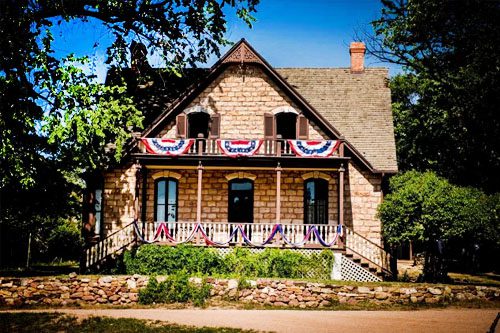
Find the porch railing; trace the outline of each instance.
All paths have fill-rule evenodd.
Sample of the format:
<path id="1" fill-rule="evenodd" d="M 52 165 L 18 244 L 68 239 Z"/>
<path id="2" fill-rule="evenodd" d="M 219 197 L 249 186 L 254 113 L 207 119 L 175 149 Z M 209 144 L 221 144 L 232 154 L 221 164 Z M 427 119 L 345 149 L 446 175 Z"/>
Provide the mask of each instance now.
<path id="1" fill-rule="evenodd" d="M 275 223 L 239 223 L 217 222 L 203 222 L 201 225 L 207 239 L 217 243 L 227 243 L 233 233 L 234 232 L 234 236 L 228 244 L 228 246 L 245 244 L 242 233 L 233 231 L 240 225 L 248 241 L 254 244 L 259 245 L 269 239 L 276 225 Z M 282 232 L 276 233 L 272 240 L 266 246 L 282 247 L 291 246 L 290 243 L 298 244 L 303 242 L 309 229 L 313 226 L 318 230 L 317 234 L 312 232 L 304 243 L 302 247 L 322 247 L 321 240 L 324 243 L 333 243 L 331 247 L 338 247 L 337 225 L 286 224 L 280 224 Z M 189 239 L 197 226 L 197 222 L 166 222 L 165 225 L 168 230 L 168 235 L 164 232 L 158 232 L 159 223 L 146 223 L 143 237 L 146 242 L 173 243 L 178 243 L 189 242 L 201 245 L 206 244 L 204 236 L 198 231 L 193 238 Z M 288 242 L 285 242 L 284 236 Z"/>

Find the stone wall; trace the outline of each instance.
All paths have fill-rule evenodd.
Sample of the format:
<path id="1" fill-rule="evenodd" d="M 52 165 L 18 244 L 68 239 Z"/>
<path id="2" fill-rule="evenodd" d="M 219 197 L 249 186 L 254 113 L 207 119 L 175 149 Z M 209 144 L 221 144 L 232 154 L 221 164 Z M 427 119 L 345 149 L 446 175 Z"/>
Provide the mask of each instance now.
<path id="1" fill-rule="evenodd" d="M 247 280 L 245 288 L 239 288 L 238 280 L 209 278 L 206 280 L 212 287 L 209 304 L 218 304 L 222 301 L 229 300 L 252 304 L 282 307 L 309 308 L 328 307 L 340 304 L 372 303 L 377 304 L 422 304 L 445 303 L 452 304 L 458 301 L 500 301 L 500 289 L 499 287 L 409 284 L 404 287 L 387 284 L 374 286 L 369 284 L 338 285 L 334 283 L 319 283 L 265 279 Z M 0 307 L 5 306 L 47 305 L 55 306 L 88 305 L 106 304 L 111 305 L 132 305 L 138 303 L 138 291 L 147 285 L 148 277 L 138 275 L 130 276 L 108 276 L 100 277 L 71 275 L 67 277 L 11 278 L 0 278 Z M 192 283 L 200 283 L 202 279 L 192 278 Z"/>
<path id="2" fill-rule="evenodd" d="M 279 107 L 292 107 L 298 112 L 302 111 L 280 90 L 258 66 L 248 65 L 243 73 L 237 65 L 229 67 L 222 73 L 197 97 L 191 102 L 187 109 L 196 106 L 202 106 L 210 114 L 217 113 L 221 116 L 220 133 L 221 138 L 245 139 L 264 138 L 264 113 L 270 112 Z M 327 139 L 327 137 L 317 126 L 310 122 L 309 129 L 309 139 Z M 176 138 L 176 126 L 174 120 L 160 133 L 159 137 Z"/>
<path id="3" fill-rule="evenodd" d="M 209 222 L 228 221 L 228 197 L 229 179 L 236 176 L 255 178 L 254 183 L 254 223 L 275 223 L 276 214 L 276 171 L 250 171 L 243 172 L 215 170 L 207 170 L 203 172 L 202 195 L 202 221 Z M 304 214 L 303 204 L 304 196 L 304 176 L 308 172 L 290 171 L 283 171 L 281 182 L 281 223 L 302 223 Z M 181 176 L 178 180 L 178 221 L 196 221 L 197 185 L 197 170 L 171 170 Z M 324 172 L 329 178 L 329 219 L 334 225 L 338 219 L 338 193 L 337 184 L 338 180 L 336 172 Z M 147 221 L 152 222 L 154 218 L 154 178 L 165 173 L 161 170 L 149 170 L 147 190 Z"/>
<path id="4" fill-rule="evenodd" d="M 126 225 L 134 220 L 135 213 L 134 202 L 136 194 L 136 175 L 138 166 L 135 164 L 130 164 L 104 173 L 103 210 L 104 233 L 107 234 Z"/>

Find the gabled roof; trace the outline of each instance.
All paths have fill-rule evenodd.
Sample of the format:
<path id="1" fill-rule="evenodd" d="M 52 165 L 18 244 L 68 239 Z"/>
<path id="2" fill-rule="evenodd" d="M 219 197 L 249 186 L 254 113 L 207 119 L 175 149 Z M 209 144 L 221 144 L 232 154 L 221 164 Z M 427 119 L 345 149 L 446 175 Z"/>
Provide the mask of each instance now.
<path id="1" fill-rule="evenodd" d="M 163 110 L 155 120 L 148 124 L 141 136 L 150 136 L 158 134 L 171 119 L 179 113 L 211 83 L 229 64 L 242 63 L 253 63 L 259 65 L 270 78 L 304 113 L 311 120 L 332 138 L 345 138 L 346 155 L 351 155 L 361 162 L 373 172 L 396 172 L 397 168 L 390 101 L 390 92 L 386 84 L 387 70 L 368 69 L 362 74 L 351 74 L 348 69 L 274 69 L 243 39 L 237 43 L 207 71 L 191 77 L 191 85 L 175 99 L 167 99 L 155 104 L 157 108 Z"/>

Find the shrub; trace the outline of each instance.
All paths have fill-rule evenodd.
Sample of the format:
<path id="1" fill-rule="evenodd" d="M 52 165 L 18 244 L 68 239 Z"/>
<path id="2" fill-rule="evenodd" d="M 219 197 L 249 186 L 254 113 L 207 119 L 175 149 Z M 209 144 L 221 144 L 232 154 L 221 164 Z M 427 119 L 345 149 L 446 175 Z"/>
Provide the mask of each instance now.
<path id="1" fill-rule="evenodd" d="M 144 304 L 151 304 L 183 302 L 192 301 L 195 306 L 202 306 L 210 295 L 211 286 L 204 281 L 203 280 L 200 286 L 194 284 L 189 281 L 189 276 L 184 270 L 177 273 L 167 276 L 165 280 L 161 282 L 158 282 L 156 276 L 150 276 L 147 286 L 139 291 L 139 303 Z"/>
<path id="2" fill-rule="evenodd" d="M 268 248 L 259 253 L 252 253 L 248 248 L 236 248 L 230 253 L 224 256 L 219 254 L 215 249 L 190 246 L 186 245 L 174 247 L 151 245 L 144 245 L 137 249 L 125 253 L 124 258 L 125 270 L 127 274 L 154 274 L 169 275 L 183 270 L 188 274 L 230 276 L 296 278 L 312 277 L 328 279 L 333 265 L 333 255 L 331 251 L 325 250 L 316 255 L 308 256 L 289 250 L 275 249 Z"/>
<path id="3" fill-rule="evenodd" d="M 64 260 L 78 260 L 81 254 L 83 245 L 83 241 L 81 237 L 81 233 L 78 227 L 78 223 L 67 219 L 59 219 L 57 223 L 56 227 L 51 231 L 47 240 L 48 256 L 51 260 L 57 259 Z"/>

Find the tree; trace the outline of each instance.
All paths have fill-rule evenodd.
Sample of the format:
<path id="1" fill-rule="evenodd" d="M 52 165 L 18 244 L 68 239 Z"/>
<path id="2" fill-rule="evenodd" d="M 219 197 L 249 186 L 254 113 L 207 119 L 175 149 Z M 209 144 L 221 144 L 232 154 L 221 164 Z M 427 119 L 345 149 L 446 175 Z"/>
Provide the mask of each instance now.
<path id="1" fill-rule="evenodd" d="M 250 16 L 259 0 L 142 0 L 128 1 L 106 0 L 78 0 L 62 1 L 40 0 L 7 0 L 0 3 L 0 104 L 2 108 L 0 152 L 4 163 L 0 180 L 0 187 L 12 182 L 27 186 L 33 183 L 32 161 L 42 152 L 46 153 L 50 142 L 58 144 L 50 153 L 72 153 L 61 158 L 73 168 L 93 169 L 104 165 L 108 161 L 99 157 L 110 150 L 118 160 L 132 129 L 141 127 L 141 115 L 133 105 L 132 101 L 124 96 L 122 87 L 106 87 L 92 82 L 92 77 L 83 73 L 82 66 L 89 61 L 88 57 L 76 57 L 72 54 L 56 59 L 52 45 L 54 38 L 51 29 L 54 25 L 59 25 L 78 20 L 85 24 L 91 20 L 98 21 L 108 28 L 113 37 L 107 49 L 107 63 L 121 66 L 127 63 L 128 43 L 133 39 L 139 39 L 152 52 L 157 52 L 165 59 L 167 68 L 176 73 L 185 66 L 195 66 L 197 62 L 205 62 L 212 53 L 219 53 L 219 48 L 229 43 L 224 37 L 226 25 L 225 7 L 234 7 L 238 16 L 250 25 L 254 19 Z M 45 122 L 44 133 L 36 127 Z"/>
<path id="2" fill-rule="evenodd" d="M 140 129 L 143 116 L 125 92 L 125 83 L 120 81 L 111 86 L 99 84 L 82 68 L 89 67 L 90 57 L 71 54 L 55 57 L 53 28 L 77 21 L 84 25 L 91 21 L 100 23 L 108 29 L 112 37 L 107 48 L 107 65 L 126 66 L 129 45 L 134 39 L 145 45 L 144 52 L 156 52 L 164 59 L 167 70 L 179 76 L 182 68 L 206 61 L 212 53 L 219 54 L 219 49 L 229 43 L 225 38 L 227 8 L 235 11 L 237 16 L 250 25 L 258 0 L 73 0 L 63 1 L 41 0 L 0 0 L 0 154 L 1 162 L 0 185 L 0 225 L 2 237 L 23 238 L 29 231 L 54 228 L 49 222 L 78 213 L 71 209 L 82 184 L 77 178 L 83 173 L 90 173 L 119 161 L 133 131 Z M 73 183 L 67 179 L 77 179 Z"/>
<path id="3" fill-rule="evenodd" d="M 393 177 L 390 182 L 391 193 L 386 196 L 384 201 L 379 208 L 379 215 L 382 221 L 384 238 L 389 245 L 399 245 L 403 242 L 416 241 L 424 244 L 425 258 L 422 279 L 431 282 L 446 281 L 448 269 L 446 258 L 460 258 L 461 250 L 467 250 L 476 245 L 485 246 L 493 246 L 490 248 L 495 254 L 498 249 L 500 237 L 498 231 L 498 210 L 494 206 L 498 204 L 496 196 L 489 197 L 477 189 L 452 185 L 448 181 L 432 172 L 420 173 L 413 170 Z"/>
<path id="4" fill-rule="evenodd" d="M 368 52 L 379 59 L 404 66 L 404 74 L 395 77 L 391 82 L 393 96 L 398 157 L 401 169 L 433 170 L 459 184 L 478 186 L 490 192 L 498 191 L 500 187 L 500 146 L 497 141 L 500 134 L 500 37 L 500 1 L 467 0 L 447 1 L 419 0 L 382 0 L 384 7 L 380 18 L 372 23 L 375 32 L 375 36 L 368 36 Z"/>

